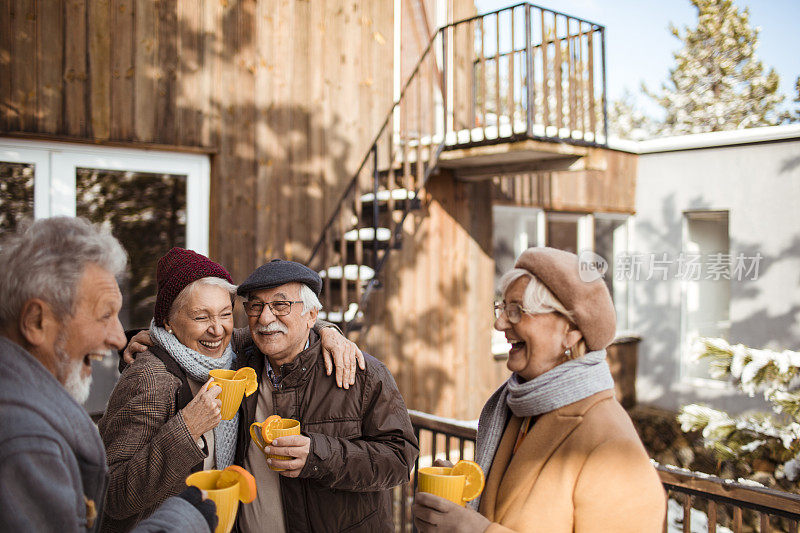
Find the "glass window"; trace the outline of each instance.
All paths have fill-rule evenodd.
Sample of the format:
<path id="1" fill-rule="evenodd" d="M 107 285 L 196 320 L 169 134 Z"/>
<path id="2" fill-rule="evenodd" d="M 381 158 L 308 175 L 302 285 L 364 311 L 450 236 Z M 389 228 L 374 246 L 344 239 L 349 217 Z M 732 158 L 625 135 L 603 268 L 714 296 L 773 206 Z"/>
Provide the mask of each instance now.
<path id="1" fill-rule="evenodd" d="M 615 268 L 617 263 L 616 258 L 620 257 L 628 251 L 628 217 L 623 215 L 596 214 L 594 218 L 594 252 L 607 262 L 608 268 L 604 276 L 604 280 L 612 296 L 617 314 L 617 330 L 628 329 L 628 287 L 626 281 L 617 278 Z"/>
<path id="2" fill-rule="evenodd" d="M 683 259 L 695 258 L 701 266 L 698 275 L 683 276 L 683 346 L 684 362 L 682 372 L 685 378 L 712 379 L 706 361 L 696 362 L 688 359 L 690 345 L 697 337 L 715 337 L 728 338 L 730 327 L 729 311 L 730 303 L 730 280 L 723 277 L 709 275 L 708 266 L 714 258 L 729 258 L 730 249 L 728 211 L 695 211 L 684 213 L 684 238 Z"/>
<path id="3" fill-rule="evenodd" d="M 13 233 L 17 228 L 18 224 L 24 219 L 32 219 L 34 215 L 34 165 L 29 163 L 19 163 L 0 161 L 0 235 L 9 232 Z"/>
<path id="4" fill-rule="evenodd" d="M 542 245 L 540 231 L 540 220 L 542 213 L 541 209 L 510 206 L 493 206 L 493 250 L 495 262 L 495 287 L 497 287 L 500 277 L 509 270 L 513 268 L 516 258 L 525 250 L 530 247 Z"/>
<path id="5" fill-rule="evenodd" d="M 76 214 L 110 228 L 114 236 L 118 238 L 129 255 L 129 263 L 122 289 L 124 300 L 120 318 L 126 328 L 145 328 L 150 326 L 157 289 L 155 275 L 155 266 L 159 258 L 174 246 L 186 247 L 186 176 L 178 175 L 82 168 L 76 168 Z"/>
<path id="6" fill-rule="evenodd" d="M 543 245 L 543 211 L 536 208 L 509 206 L 493 206 L 493 250 L 495 262 L 495 299 L 503 298 L 499 293 L 499 281 L 503 274 L 512 269 L 516 259 L 522 252 L 530 247 Z M 506 341 L 504 334 L 492 328 L 492 351 L 496 358 L 503 358 L 507 356 L 510 346 Z"/>
<path id="7" fill-rule="evenodd" d="M 546 213 L 546 240 L 547 246 L 577 254 L 579 242 L 579 225 L 580 215 L 565 213 Z"/>
<path id="8" fill-rule="evenodd" d="M 129 255 L 129 271 L 120 284 L 124 299 L 120 319 L 126 328 L 147 327 L 151 318 L 156 290 L 154 275 L 157 259 L 172 246 L 183 246 L 208 256 L 210 193 L 210 164 L 208 155 L 98 146 L 85 144 L 0 138 L 0 208 L 0 231 L 12 230 L 21 215 L 42 218 L 60 215 L 85 217 L 96 223 L 105 224 L 122 243 Z M 118 377 L 116 356 L 93 365 L 94 384 L 85 408 L 91 413 L 102 412 Z"/>

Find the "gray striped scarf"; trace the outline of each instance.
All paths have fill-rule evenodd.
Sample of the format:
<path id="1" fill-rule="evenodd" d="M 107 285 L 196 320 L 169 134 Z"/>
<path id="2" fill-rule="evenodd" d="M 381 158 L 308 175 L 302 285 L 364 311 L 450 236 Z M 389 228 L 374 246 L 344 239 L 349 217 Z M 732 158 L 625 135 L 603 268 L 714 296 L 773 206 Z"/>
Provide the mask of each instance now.
<path id="1" fill-rule="evenodd" d="M 185 346 L 173 335 L 151 321 L 150 335 L 154 342 L 169 353 L 181 367 L 193 380 L 204 383 L 209 379 L 209 371 L 215 369 L 230 369 L 235 356 L 230 343 L 226 348 L 221 357 L 215 359 L 201 354 Z M 237 412 L 232 420 L 222 420 L 214 430 L 214 440 L 216 469 L 223 469 L 233 463 L 236 445 L 239 414 Z"/>
<path id="2" fill-rule="evenodd" d="M 524 381 L 515 373 L 492 395 L 483 408 L 479 420 L 476 447 L 476 461 L 487 475 L 487 477 L 505 428 L 509 410 L 516 416 L 521 418 L 541 415 L 581 400 L 601 391 L 613 388 L 614 384 L 606 359 L 605 349 L 587 353 L 582 357 L 565 362 L 529 381 Z M 479 509 L 480 497 L 469 503 L 475 509 Z"/>

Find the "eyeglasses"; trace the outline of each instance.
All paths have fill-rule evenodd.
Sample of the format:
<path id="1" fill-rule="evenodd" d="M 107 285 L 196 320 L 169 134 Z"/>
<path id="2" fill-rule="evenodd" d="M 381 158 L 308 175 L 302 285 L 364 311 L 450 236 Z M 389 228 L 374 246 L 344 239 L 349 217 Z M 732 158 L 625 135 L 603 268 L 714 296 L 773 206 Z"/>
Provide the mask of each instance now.
<path id="1" fill-rule="evenodd" d="M 508 304 L 499 302 L 494 304 L 494 314 L 496 319 L 499 319 L 502 314 L 505 313 L 507 320 L 512 324 L 516 324 L 522 319 L 522 313 L 531 313 L 533 312 L 523 307 L 517 303 L 510 303 Z"/>
<path id="2" fill-rule="evenodd" d="M 291 313 L 291 308 L 293 303 L 302 303 L 302 301 L 295 301 L 277 300 L 272 302 L 249 301 L 244 302 L 245 311 L 247 316 L 255 318 L 260 317 L 263 312 L 265 306 L 268 306 L 273 315 L 278 316 L 284 316 Z"/>

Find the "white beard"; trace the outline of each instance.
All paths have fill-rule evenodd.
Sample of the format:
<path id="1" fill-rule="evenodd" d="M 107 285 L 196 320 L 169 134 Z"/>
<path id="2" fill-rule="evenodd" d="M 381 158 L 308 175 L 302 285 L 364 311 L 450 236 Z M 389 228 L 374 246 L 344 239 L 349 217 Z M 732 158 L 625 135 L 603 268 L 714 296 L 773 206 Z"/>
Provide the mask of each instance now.
<path id="1" fill-rule="evenodd" d="M 69 356 L 63 349 L 63 338 L 58 338 L 55 348 L 55 353 L 59 360 L 60 371 L 59 373 L 63 378 L 62 384 L 68 393 L 81 405 L 85 403 L 89 396 L 92 379 L 91 373 L 86 379 L 82 375 L 82 369 L 83 365 L 82 361 L 72 362 Z"/>
<path id="2" fill-rule="evenodd" d="M 92 379 L 91 375 L 85 378 L 81 376 L 83 362 L 72 363 L 65 380 L 64 387 L 71 396 L 80 404 L 84 404 L 89 396 Z"/>

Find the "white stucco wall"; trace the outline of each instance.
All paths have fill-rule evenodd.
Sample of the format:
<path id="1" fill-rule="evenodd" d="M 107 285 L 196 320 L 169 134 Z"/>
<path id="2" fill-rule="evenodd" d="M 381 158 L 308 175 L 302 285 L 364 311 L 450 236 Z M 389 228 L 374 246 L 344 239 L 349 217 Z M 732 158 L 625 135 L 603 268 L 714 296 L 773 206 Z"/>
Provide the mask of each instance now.
<path id="1" fill-rule="evenodd" d="M 666 252 L 670 258 L 677 258 L 682 249 L 683 213 L 688 210 L 729 210 L 730 254 L 763 255 L 757 280 L 731 280 L 730 318 L 731 324 L 729 341 L 761 348 L 800 350 L 800 137 L 789 140 L 640 154 L 632 251 L 644 254 Z M 701 385 L 681 377 L 681 345 L 682 281 L 671 276 L 665 281 L 640 279 L 632 282 L 631 328 L 641 335 L 637 389 L 638 401 L 672 409 L 691 402 L 703 401 L 715 407 L 735 412 L 764 406 L 761 401 L 748 399 L 729 386 Z"/>

